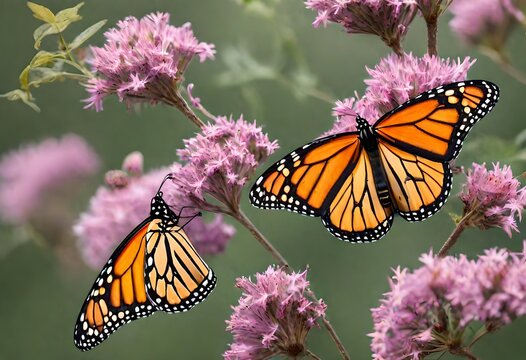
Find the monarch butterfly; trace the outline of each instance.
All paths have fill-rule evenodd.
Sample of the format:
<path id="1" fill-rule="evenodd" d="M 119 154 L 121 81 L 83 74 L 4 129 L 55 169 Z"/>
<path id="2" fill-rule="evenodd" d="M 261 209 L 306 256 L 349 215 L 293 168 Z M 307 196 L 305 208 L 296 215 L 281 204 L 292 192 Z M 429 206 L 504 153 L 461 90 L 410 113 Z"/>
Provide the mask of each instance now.
<path id="1" fill-rule="evenodd" d="M 384 115 L 371 126 L 364 118 L 356 117 L 357 131 L 338 134 L 318 139 L 295 150 L 273 165 L 256 181 L 250 192 L 250 201 L 254 206 L 267 209 L 284 209 L 306 215 L 320 217 L 325 227 L 335 236 L 343 240 L 353 242 L 370 242 L 378 240 L 389 231 L 396 213 L 408 221 L 421 221 L 431 216 L 441 208 L 449 195 L 452 183 L 452 172 L 449 162 L 457 157 L 464 141 L 472 126 L 489 112 L 498 101 L 499 88 L 489 81 L 475 80 L 448 84 L 425 92 L 410 100 Z"/>
<path id="2" fill-rule="evenodd" d="M 185 312 L 205 299 L 216 286 L 216 276 L 195 250 L 183 229 L 186 224 L 179 226 L 180 214 L 176 215 L 163 199 L 162 184 L 151 202 L 150 215 L 127 236 L 113 253 L 95 281 L 82 307 L 75 326 L 74 335 L 75 345 L 82 350 L 89 350 L 102 342 L 122 325 L 136 319 L 149 316 L 156 311 L 160 310 L 168 312 Z M 167 176 L 163 182 L 167 180 L 171 176 Z"/>

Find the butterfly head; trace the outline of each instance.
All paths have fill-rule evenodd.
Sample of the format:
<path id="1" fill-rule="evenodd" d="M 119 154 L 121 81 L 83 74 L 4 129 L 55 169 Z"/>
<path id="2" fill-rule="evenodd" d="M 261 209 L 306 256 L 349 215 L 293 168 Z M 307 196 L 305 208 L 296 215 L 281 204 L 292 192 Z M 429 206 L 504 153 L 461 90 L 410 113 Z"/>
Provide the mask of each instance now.
<path id="1" fill-rule="evenodd" d="M 373 129 L 371 125 L 363 118 L 358 115 L 356 117 L 357 128 L 359 133 L 360 140 L 366 145 L 369 141 L 370 143 L 375 138 L 375 134 Z"/>
<path id="2" fill-rule="evenodd" d="M 150 216 L 154 218 L 168 220 L 172 220 L 177 221 L 178 217 L 163 199 L 163 191 L 158 191 L 156 195 L 152 198 L 151 205 Z"/>

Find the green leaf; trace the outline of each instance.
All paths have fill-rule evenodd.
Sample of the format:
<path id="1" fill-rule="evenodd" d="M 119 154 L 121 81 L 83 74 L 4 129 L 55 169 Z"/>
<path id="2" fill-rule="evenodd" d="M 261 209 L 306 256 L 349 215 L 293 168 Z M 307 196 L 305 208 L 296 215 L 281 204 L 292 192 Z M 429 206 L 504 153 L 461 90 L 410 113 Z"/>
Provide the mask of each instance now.
<path id="1" fill-rule="evenodd" d="M 19 82 L 22 90 L 27 90 L 29 89 L 29 75 L 31 67 L 31 65 L 29 65 L 24 68 L 24 70 L 20 73 L 19 78 Z"/>
<path id="2" fill-rule="evenodd" d="M 0 97 L 6 98 L 11 101 L 16 101 L 20 100 L 37 112 L 41 112 L 38 106 L 33 101 L 33 97 L 32 99 L 31 93 L 24 91 L 20 89 L 17 89 L 4 94 L 0 94 Z"/>
<path id="3" fill-rule="evenodd" d="M 526 144 L 526 130 L 522 130 L 516 137 L 515 140 L 515 144 L 519 146 Z"/>
<path id="4" fill-rule="evenodd" d="M 51 66 L 57 58 L 64 58 L 64 57 L 63 53 L 53 53 L 45 51 L 39 51 L 32 59 L 30 62 L 30 66 L 32 67 Z"/>
<path id="5" fill-rule="evenodd" d="M 56 17 L 56 22 L 59 27 L 63 27 L 62 31 L 70 24 L 77 21 L 81 20 L 83 18 L 78 14 L 78 10 L 84 5 L 84 2 L 81 2 L 74 7 L 65 9 L 58 12 L 55 17 Z"/>
<path id="6" fill-rule="evenodd" d="M 19 76 L 19 80 L 21 89 L 28 91 L 31 84 L 30 83 L 30 77 L 32 69 L 38 67 L 49 67 L 55 64 L 57 59 L 63 59 L 64 55 L 62 52 L 52 53 L 45 51 L 39 51 L 33 58 L 28 66 L 26 66 Z"/>
<path id="7" fill-rule="evenodd" d="M 52 11 L 46 7 L 32 2 L 27 2 L 27 5 L 33 13 L 33 16 L 38 19 L 47 23 L 51 24 L 55 22 L 56 18 Z"/>
<path id="8" fill-rule="evenodd" d="M 31 69 L 29 87 L 38 87 L 42 84 L 57 81 L 61 81 L 67 78 L 75 80 L 86 80 L 86 76 L 84 75 L 58 71 L 55 69 L 44 67 L 39 67 Z"/>
<path id="9" fill-rule="evenodd" d="M 33 34 L 33 37 L 35 41 L 34 48 L 39 51 L 41 44 L 41 42 L 43 38 L 49 35 L 56 34 L 59 32 L 57 28 L 53 25 L 49 24 L 45 23 L 47 24 L 43 24 L 36 29 Z"/>
<path id="10" fill-rule="evenodd" d="M 93 25 L 84 30 L 84 31 L 77 36 L 75 38 L 70 44 L 69 46 L 70 50 L 76 49 L 92 36 L 104 26 L 107 21 L 108 20 L 101 20 Z"/>

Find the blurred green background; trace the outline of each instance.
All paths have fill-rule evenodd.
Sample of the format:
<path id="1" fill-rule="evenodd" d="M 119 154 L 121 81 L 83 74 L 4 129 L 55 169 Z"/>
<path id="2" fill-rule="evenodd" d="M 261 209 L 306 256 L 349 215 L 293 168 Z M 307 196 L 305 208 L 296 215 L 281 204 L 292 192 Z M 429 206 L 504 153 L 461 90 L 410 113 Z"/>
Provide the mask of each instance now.
<path id="1" fill-rule="evenodd" d="M 221 83 L 229 79 L 223 75 L 236 56 L 234 49 L 243 49 L 261 64 L 279 64 L 287 74 L 296 69 L 294 41 L 282 42 L 293 34 L 311 73 L 318 79 L 317 87 L 340 99 L 364 91 L 365 66 L 373 67 L 389 50 L 377 39 L 369 36 L 348 36 L 337 26 L 315 29 L 311 26 L 315 13 L 305 9 L 302 1 L 277 2 L 275 9 L 277 17 L 270 19 L 248 12 L 233 0 L 170 0 L 116 1 L 89 1 L 81 10 L 84 20 L 71 26 L 72 35 L 102 18 L 108 19 L 107 27 L 130 14 L 139 17 L 153 11 L 168 11 L 175 26 L 190 21 L 199 40 L 216 44 L 217 60 L 203 64 L 193 63 L 186 80 L 196 84 L 196 94 L 212 113 L 255 118 L 281 147 L 267 165 L 330 128 L 333 122 L 330 104 L 308 96 L 301 97 L 282 81 L 264 80 L 230 86 Z M 241 293 L 234 286 L 235 278 L 264 270 L 273 260 L 246 231 L 236 225 L 238 231 L 224 254 L 207 259 L 220 280 L 217 288 L 207 301 L 191 312 L 178 315 L 158 314 L 125 326 L 100 346 L 86 353 L 78 352 L 72 341 L 73 327 L 82 302 L 97 272 L 86 268 L 71 272 L 59 264 L 53 252 L 30 241 L 0 257 L 0 359 L 219 359 L 232 339 L 224 324 Z M 371 358 L 368 334 L 373 330 L 369 308 L 377 306 L 382 293 L 388 290 L 387 278 L 395 266 L 416 267 L 420 253 L 439 249 L 454 226 L 448 214 L 461 212 L 461 202 L 453 196 L 441 212 L 426 222 L 411 224 L 398 219 L 386 238 L 371 245 L 352 245 L 337 240 L 326 231 L 319 220 L 284 212 L 261 211 L 251 207 L 245 195 L 242 206 L 259 228 L 287 258 L 295 269 L 310 267 L 309 278 L 316 294 L 328 303 L 328 316 L 354 360 Z M 88 200 L 102 180 L 102 172 L 119 167 L 125 155 L 134 150 L 144 153 L 146 169 L 174 162 L 176 149 L 195 132 L 194 126 L 175 110 L 165 106 L 147 107 L 139 112 L 128 111 L 114 97 L 104 103 L 104 112 L 84 111 L 80 100 L 86 97 L 84 89 L 72 81 L 42 87 L 34 92 L 43 112 L 37 113 L 20 103 L 0 101 L 0 154 L 25 143 L 73 132 L 85 137 L 104 160 L 100 176 L 82 190 L 82 199 L 75 206 L 78 213 L 87 208 Z M 441 56 L 454 58 L 468 56 L 478 58 L 468 77 L 492 80 L 501 87 L 502 96 L 497 108 L 474 129 L 457 163 L 467 165 L 474 161 L 511 161 L 508 156 L 516 135 L 524 129 L 524 87 L 475 50 L 461 45 L 447 27 L 447 14 L 440 23 L 439 48 Z M 22 0 L 0 1 L 1 93 L 16 88 L 19 73 L 34 54 L 32 32 L 38 24 Z M 523 359 L 526 320 L 521 319 L 479 342 L 473 351 L 484 359 Z M 482 231 L 469 229 L 454 250 L 474 256 L 489 247 L 498 246 L 520 249 L 522 236 L 516 233 L 511 240 L 501 231 Z M 324 359 L 338 359 L 336 348 L 324 329 L 314 329 L 308 339 L 309 347 Z M 421 55 L 425 52 L 424 24 L 422 18 L 416 18 L 404 44 L 406 50 Z M 508 43 L 517 68 L 526 69 L 525 33 L 518 30 Z M 75 5 L 75 1 L 46 0 L 41 3 L 55 11 Z M 0 242 L 8 242 L 14 230 L 2 225 Z M 514 162 L 516 176 L 524 171 L 524 163 Z M 91 39 L 91 44 L 102 45 L 102 36 L 101 32 Z M 463 180 L 462 175 L 455 178 L 455 194 Z"/>

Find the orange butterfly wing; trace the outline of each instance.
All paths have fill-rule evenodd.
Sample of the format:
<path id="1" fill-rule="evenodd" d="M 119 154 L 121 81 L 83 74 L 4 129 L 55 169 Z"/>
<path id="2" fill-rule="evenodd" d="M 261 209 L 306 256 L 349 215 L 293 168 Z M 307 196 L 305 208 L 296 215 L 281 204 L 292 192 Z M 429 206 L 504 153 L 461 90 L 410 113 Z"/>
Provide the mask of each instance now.
<path id="1" fill-rule="evenodd" d="M 389 206 L 385 207 L 381 203 L 380 197 L 376 187 L 373 172 L 372 165 L 368 155 L 365 151 L 361 151 L 360 155 L 353 170 L 338 189 L 338 191 L 322 218 L 323 223 L 332 234 L 343 240 L 353 242 L 370 242 L 375 241 L 385 235 L 392 225 L 393 219 L 393 209 Z"/>
<path id="2" fill-rule="evenodd" d="M 403 151 L 391 145 L 380 143 L 379 147 L 380 157 L 387 179 L 390 190 L 391 200 L 397 213 L 407 221 L 421 221 L 436 213 L 445 203 L 451 190 L 452 180 L 452 173 L 448 163 L 435 161 Z"/>
<path id="3" fill-rule="evenodd" d="M 98 345 L 121 326 L 135 319 L 151 315 L 155 310 L 147 297 L 144 276 L 146 236 L 151 222 L 148 218 L 131 232 L 114 252 L 98 276 L 81 309 L 74 331 L 74 343 L 80 350 L 88 350 Z"/>
<path id="4" fill-rule="evenodd" d="M 487 81 L 474 80 L 445 85 L 421 94 L 388 113 L 376 122 L 374 126 L 380 142 L 386 142 L 409 153 L 437 161 L 449 161 L 457 157 L 460 151 L 464 140 L 474 124 L 491 111 L 498 100 L 499 90 L 495 84 Z"/>
<path id="5" fill-rule="evenodd" d="M 167 228 L 163 227 L 160 220 L 154 220 L 151 225 L 147 236 L 146 257 L 147 264 L 145 274 L 147 280 L 147 293 L 153 304 L 157 309 L 169 312 L 185 312 L 205 299 L 214 288 L 216 284 L 216 278 L 213 272 L 198 254 L 182 228 L 176 225 Z"/>
<path id="6" fill-rule="evenodd" d="M 345 175 L 350 173 L 357 163 L 361 148 L 357 133 L 346 133 L 319 139 L 295 150 L 269 168 L 256 182 L 250 192 L 250 201 L 254 206 L 267 209 L 284 209 L 310 216 L 321 216 L 325 211 L 326 207 L 332 196 L 333 189 L 338 190 L 339 182 Z"/>

